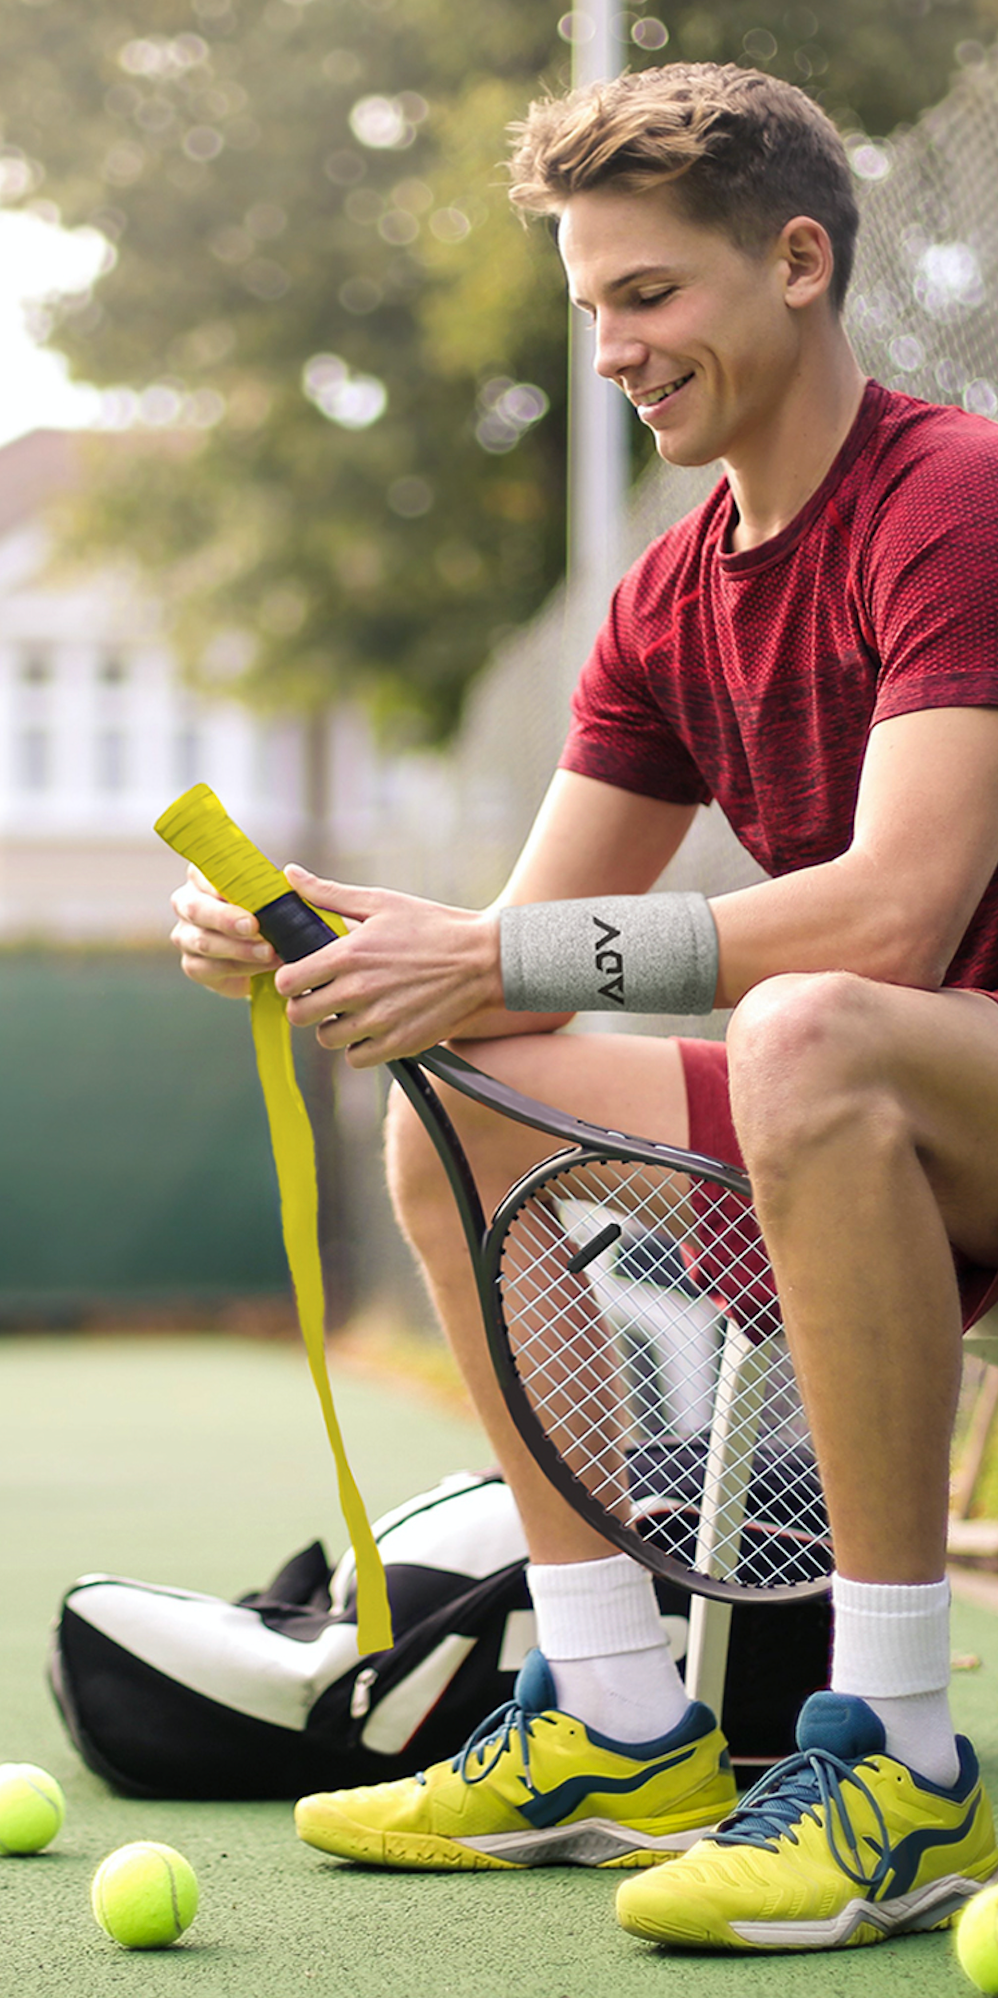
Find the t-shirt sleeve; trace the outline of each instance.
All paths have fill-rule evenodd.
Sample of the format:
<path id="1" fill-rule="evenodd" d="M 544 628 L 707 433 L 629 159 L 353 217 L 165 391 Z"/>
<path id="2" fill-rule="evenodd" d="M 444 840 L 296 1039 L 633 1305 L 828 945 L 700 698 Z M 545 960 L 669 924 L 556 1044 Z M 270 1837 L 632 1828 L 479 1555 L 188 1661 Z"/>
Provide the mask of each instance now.
<path id="1" fill-rule="evenodd" d="M 957 449 L 936 449 L 907 467 L 885 495 L 868 546 L 863 594 L 871 622 L 871 642 L 880 666 L 873 722 L 932 707 L 998 706 L 998 458 L 991 426 L 953 414 L 969 426 Z"/>
<path id="2" fill-rule="evenodd" d="M 640 562 L 615 590 L 609 612 L 572 694 L 572 722 L 558 766 L 630 791 L 672 803 L 709 803 L 712 794 L 688 749 L 679 738 L 650 690 L 647 666 L 642 653 L 642 597 L 648 593 Z"/>

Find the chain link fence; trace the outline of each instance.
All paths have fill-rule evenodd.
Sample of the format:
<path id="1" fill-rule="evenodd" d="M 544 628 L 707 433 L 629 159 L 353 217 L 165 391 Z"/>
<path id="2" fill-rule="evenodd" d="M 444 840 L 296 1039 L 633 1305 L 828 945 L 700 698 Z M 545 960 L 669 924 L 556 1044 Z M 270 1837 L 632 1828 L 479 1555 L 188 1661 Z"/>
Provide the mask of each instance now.
<path id="1" fill-rule="evenodd" d="M 947 97 L 905 134 L 879 143 L 860 136 L 847 140 L 860 197 L 862 225 L 846 323 L 861 365 L 870 376 L 915 396 L 998 416 L 998 48 L 964 72 Z M 419 821 L 385 810 L 382 831 L 396 841 L 391 853 L 351 855 L 357 879 L 387 880 L 467 906 L 482 906 L 500 889 L 524 840 L 558 759 L 567 728 L 571 690 L 588 650 L 592 610 L 590 592 L 584 587 L 556 591 L 531 623 L 506 640 L 471 694 L 461 735 L 451 755 L 440 756 Z M 760 870 L 744 851 L 716 805 L 701 811 L 660 886 L 720 894 L 760 878 Z M 705 499 L 720 474 L 718 466 L 679 470 L 656 461 L 633 491 L 624 540 L 624 563 L 632 562 L 653 538 Z M 365 1232 L 412 1322 L 425 1322 L 427 1308 L 409 1283 L 373 1162 L 368 1176 Z M 581 1027 L 722 1037 L 728 1016 L 717 1012 L 709 1018 L 591 1016 Z M 379 1111 L 370 1077 L 343 1072 L 341 1106 L 373 1157 Z"/>
<path id="2" fill-rule="evenodd" d="M 860 193 L 862 223 L 846 324 L 862 368 L 888 386 L 936 403 L 951 403 L 992 418 L 998 412 L 998 46 L 964 72 L 948 96 L 904 135 L 879 143 L 857 136 L 847 142 Z M 454 897 L 478 905 L 497 891 L 518 851 L 558 759 L 567 726 L 571 689 L 586 652 L 584 592 L 564 588 L 548 601 L 536 619 L 504 646 L 472 695 L 456 758 L 463 840 L 450 862 Z M 760 878 L 760 870 L 737 841 L 717 805 L 702 811 L 660 886 L 721 893 Z M 657 462 L 634 489 L 624 552 L 629 563 L 656 536 L 704 499 L 718 478 L 718 466 L 682 470 Z M 618 1023 L 622 1028 L 722 1035 L 727 1017 L 718 1013 L 709 1022 L 672 1017 Z"/>

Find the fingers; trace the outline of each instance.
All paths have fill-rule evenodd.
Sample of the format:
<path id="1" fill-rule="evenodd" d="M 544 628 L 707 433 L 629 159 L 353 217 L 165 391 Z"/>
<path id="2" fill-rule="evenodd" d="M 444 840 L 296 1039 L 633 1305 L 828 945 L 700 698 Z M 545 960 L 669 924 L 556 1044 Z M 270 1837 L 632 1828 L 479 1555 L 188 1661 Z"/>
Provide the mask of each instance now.
<path id="1" fill-rule="evenodd" d="M 189 865 L 186 881 L 170 897 L 176 920 L 169 938 L 180 953 L 182 970 L 189 979 L 225 997 L 247 997 L 250 974 L 276 969 L 281 960 L 261 936 L 255 915 L 222 899 L 198 869 Z"/>
<path id="2" fill-rule="evenodd" d="M 296 891 L 317 908 L 342 916 L 347 922 L 348 934 L 293 963 L 282 965 L 278 978 L 278 989 L 288 1001 L 288 1018 L 293 1026 L 316 1026 L 326 1019 L 366 1003 L 369 995 L 358 987 L 348 946 L 358 942 L 362 924 L 393 900 L 402 900 L 390 891 L 355 887 L 321 878 L 295 863 L 289 863 L 284 870 Z M 329 1045 L 346 1045 L 346 1035 Z"/>
<path id="3" fill-rule="evenodd" d="M 350 1066 L 361 1068 L 424 1050 L 485 1009 L 502 1003 L 498 963 L 498 921 L 492 914 L 454 909 L 387 890 L 358 889 L 324 881 L 295 868 L 295 886 L 318 906 L 340 909 L 352 922 L 348 934 L 311 955 L 281 967 L 275 979 L 292 1027 L 313 1027 L 323 1048 L 346 1050 Z"/>
<path id="4" fill-rule="evenodd" d="M 365 920 L 385 904 L 392 891 L 344 884 L 318 877 L 296 863 L 289 863 L 284 870 L 296 891 L 317 907 L 351 920 Z"/>
<path id="5" fill-rule="evenodd" d="M 245 970 L 275 969 L 281 961 L 270 945 L 258 936 L 252 941 L 243 941 L 230 933 L 203 926 L 199 923 L 179 920 L 170 932 L 170 939 L 181 952 L 207 959 L 221 959 L 236 964 Z"/>
<path id="6" fill-rule="evenodd" d="M 170 897 L 175 916 L 190 927 L 198 927 L 209 933 L 217 933 L 235 940 L 250 939 L 260 943 L 259 926 L 254 914 L 225 900 L 194 865 L 190 863 L 184 883 Z"/>
<path id="7" fill-rule="evenodd" d="M 400 1003 L 397 995 L 380 989 L 380 980 L 372 987 L 367 971 L 352 964 L 347 954 L 350 938 L 345 938 L 294 963 L 281 966 L 277 974 L 277 989 L 286 1002 L 287 1017 L 292 1028 L 313 1028 L 321 1045 L 328 1050 L 352 1050 L 357 1044 L 378 1041 L 379 1052 L 370 1056 L 371 1065 L 384 1058 L 382 1043 Z"/>

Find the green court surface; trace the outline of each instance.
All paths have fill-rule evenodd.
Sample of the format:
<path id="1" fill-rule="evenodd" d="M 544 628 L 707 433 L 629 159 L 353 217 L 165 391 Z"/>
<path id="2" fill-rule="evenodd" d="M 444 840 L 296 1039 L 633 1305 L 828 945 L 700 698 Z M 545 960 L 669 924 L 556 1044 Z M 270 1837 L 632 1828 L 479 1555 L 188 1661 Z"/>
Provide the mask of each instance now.
<path id="1" fill-rule="evenodd" d="M 3 1638 L 0 1648 L 0 1760 L 38 1761 L 60 1779 L 68 1799 L 67 1825 L 48 1855 L 0 1859 L 0 1991 L 14 1998 L 97 1998 L 184 1993 L 211 1998 L 299 1998 L 303 1989 L 348 1998 L 717 1998 L 955 1997 L 969 1991 L 945 1934 L 815 1957 L 706 1958 L 663 1954 L 624 1935 L 613 1922 L 613 1877 L 569 1869 L 511 1875 L 411 1876 L 359 1871 L 323 1859 L 294 1839 L 289 1805 L 151 1803 L 118 1798 L 78 1763 L 43 1683 L 48 1629 L 64 1588 L 83 1572 L 102 1570 L 234 1597 L 264 1583 L 290 1553 L 319 1534 L 333 1553 L 343 1546 L 330 1459 L 303 1357 L 295 1347 L 210 1338 L 38 1338 L 0 1338 L 0 1544 Z M 487 1464 L 488 1445 L 472 1423 L 430 1404 L 408 1383 L 335 1376 L 334 1386 L 352 1460 L 372 1513 L 410 1496 L 449 1470 Z M 134 1838 L 159 1839 L 184 1851 L 201 1878 L 202 1912 L 181 1945 L 153 1954 L 123 1952 L 97 1929 L 89 1913 L 89 1878 L 106 1852 Z M 998 1617 L 961 1601 L 954 1612 L 954 1644 L 982 1664 L 956 1678 L 957 1722 L 975 1737 L 993 1787 L 998 1791 Z"/>

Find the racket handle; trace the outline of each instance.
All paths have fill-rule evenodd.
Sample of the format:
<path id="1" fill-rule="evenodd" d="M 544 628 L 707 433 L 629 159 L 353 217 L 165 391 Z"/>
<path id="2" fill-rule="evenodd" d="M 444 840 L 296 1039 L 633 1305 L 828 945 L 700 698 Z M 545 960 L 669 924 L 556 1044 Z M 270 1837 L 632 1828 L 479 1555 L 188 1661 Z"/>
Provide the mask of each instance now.
<path id="1" fill-rule="evenodd" d="M 273 901 L 262 906 L 255 911 L 262 935 L 285 962 L 295 962 L 312 954 L 336 938 L 337 933 L 295 890 L 289 890 Z"/>

